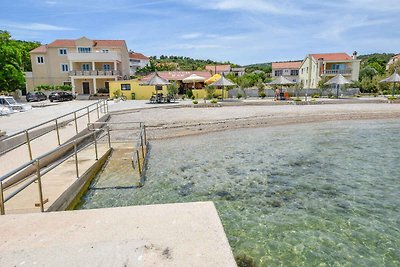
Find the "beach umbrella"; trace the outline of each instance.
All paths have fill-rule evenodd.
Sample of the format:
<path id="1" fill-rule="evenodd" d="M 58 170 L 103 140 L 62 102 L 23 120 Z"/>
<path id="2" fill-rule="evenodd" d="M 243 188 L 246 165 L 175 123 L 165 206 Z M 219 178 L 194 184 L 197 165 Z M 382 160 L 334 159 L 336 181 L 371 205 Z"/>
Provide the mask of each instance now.
<path id="1" fill-rule="evenodd" d="M 330 85 L 334 84 L 337 88 L 337 99 L 339 96 L 339 91 L 340 85 L 348 84 L 352 83 L 346 79 L 343 75 L 339 74 L 333 78 L 326 82 L 325 85 Z"/>
<path id="2" fill-rule="evenodd" d="M 227 79 L 223 76 L 221 78 L 214 82 L 215 83 L 210 84 L 210 86 L 222 87 L 222 92 L 221 101 L 223 101 L 223 98 L 224 88 L 228 86 L 236 86 L 236 84 Z"/>
<path id="3" fill-rule="evenodd" d="M 157 95 L 157 90 L 158 90 L 157 86 L 163 86 L 171 84 L 169 81 L 159 76 L 157 72 L 154 73 L 154 74 L 149 80 L 145 81 L 139 85 L 146 86 L 155 86 L 156 93 Z"/>
<path id="4" fill-rule="evenodd" d="M 215 74 L 211 77 L 209 79 L 205 80 L 205 84 L 208 84 L 206 85 L 216 82 L 218 80 L 222 77 L 221 75 L 217 73 L 218 74 Z"/>
<path id="5" fill-rule="evenodd" d="M 198 82 L 202 82 L 206 79 L 203 77 L 199 76 L 195 74 L 193 74 L 187 77 L 182 80 L 183 83 L 193 83 L 193 89 L 195 89 L 195 83 Z"/>
<path id="6" fill-rule="evenodd" d="M 286 78 L 282 76 L 279 76 L 279 77 L 267 84 L 272 85 L 288 85 L 295 84 L 295 82 L 291 81 Z"/>
<path id="7" fill-rule="evenodd" d="M 395 86 L 396 83 L 400 83 L 400 76 L 397 72 L 397 68 L 392 75 L 387 78 L 380 81 L 380 83 L 389 83 L 393 82 L 392 96 L 394 96 Z"/>

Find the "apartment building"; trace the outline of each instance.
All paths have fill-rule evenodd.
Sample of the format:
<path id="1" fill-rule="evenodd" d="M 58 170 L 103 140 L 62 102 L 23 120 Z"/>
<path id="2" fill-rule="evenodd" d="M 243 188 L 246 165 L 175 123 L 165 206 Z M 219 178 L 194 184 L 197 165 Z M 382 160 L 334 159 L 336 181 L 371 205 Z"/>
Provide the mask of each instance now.
<path id="1" fill-rule="evenodd" d="M 129 52 L 129 57 L 130 71 L 130 75 L 135 75 L 137 70 L 139 69 L 150 65 L 150 59 L 142 54 L 141 53 L 133 52 Z"/>
<path id="2" fill-rule="evenodd" d="M 245 74 L 245 68 L 233 68 L 229 65 L 207 65 L 206 67 L 205 65 L 205 70 L 210 72 L 212 75 L 217 74 L 226 75 L 232 73 L 237 77 L 239 77 Z"/>
<path id="3" fill-rule="evenodd" d="M 350 56 L 346 53 L 337 53 L 315 54 L 308 54 L 301 64 L 299 74 L 299 78 L 303 83 L 304 88 L 318 88 L 318 82 L 324 77 L 333 77 L 338 74 L 342 74 L 346 79 L 353 81 L 358 81 L 359 77 L 360 65 L 361 60 L 357 60 L 357 52 L 353 52 L 353 56 Z"/>
<path id="4" fill-rule="evenodd" d="M 302 61 L 292 61 L 290 62 L 273 62 L 272 65 L 272 76 L 273 78 L 277 77 L 282 76 L 291 81 L 295 82 L 299 82 L 299 70 L 302 63 Z"/>
<path id="5" fill-rule="evenodd" d="M 39 85 L 72 85 L 73 93 L 88 95 L 96 93 L 99 88 L 109 88 L 109 81 L 115 81 L 129 78 L 130 71 L 128 50 L 124 40 L 92 40 L 84 37 L 74 40 L 56 40 L 47 45 L 43 45 L 31 51 L 32 73 L 26 76 L 27 90 L 32 91 Z"/>

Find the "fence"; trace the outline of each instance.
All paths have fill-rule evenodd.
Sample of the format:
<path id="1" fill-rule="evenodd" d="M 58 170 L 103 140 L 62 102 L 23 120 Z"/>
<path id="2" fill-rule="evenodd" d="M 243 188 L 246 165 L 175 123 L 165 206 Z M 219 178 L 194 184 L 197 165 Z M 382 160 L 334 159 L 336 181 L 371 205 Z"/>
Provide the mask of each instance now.
<path id="1" fill-rule="evenodd" d="M 32 160 L 33 156 L 31 145 L 31 141 L 32 141 L 54 130 L 56 131 L 57 141 L 58 145 L 60 146 L 62 142 L 60 136 L 60 128 L 68 124 L 72 121 L 74 122 L 75 130 L 77 135 L 79 131 L 78 126 L 78 119 L 83 117 L 87 117 L 87 123 L 90 123 L 90 115 L 92 112 L 96 112 L 98 120 L 100 117 L 100 112 L 104 114 L 108 113 L 108 104 L 106 100 L 99 100 L 98 102 L 94 103 L 82 108 L 47 121 L 40 124 L 18 132 L 5 137 L 0 140 L 0 156 L 17 148 L 23 145 L 27 144 L 27 151 L 29 155 L 29 159 Z M 67 118 L 72 115 L 74 118 Z"/>
<path id="2" fill-rule="evenodd" d="M 101 134 L 105 132 L 104 136 L 108 136 L 108 140 L 111 140 L 109 131 L 105 131 L 103 130 L 97 130 L 66 143 L 26 163 L 15 169 L 0 177 L 0 215 L 5 215 L 5 203 L 21 192 L 34 182 L 37 182 L 40 208 L 41 211 L 44 212 L 44 203 L 42 185 L 42 176 L 55 168 L 67 160 L 73 155 L 75 163 L 76 177 L 79 178 L 79 168 L 78 153 L 85 149 L 94 143 L 94 156 L 96 161 L 99 158 L 97 140 Z M 42 166 L 41 161 L 48 156 L 73 145 L 73 154 L 65 157 L 55 162 L 49 166 Z M 10 182 L 5 188 L 4 184 L 16 174 L 34 165 L 36 169 L 36 174 L 32 175 L 23 181 Z M 4 196 L 4 189 L 15 186 L 7 196 Z M 81 142 L 88 139 L 92 139 L 86 143 Z M 110 149 L 112 144 L 109 142 L 108 142 Z"/>

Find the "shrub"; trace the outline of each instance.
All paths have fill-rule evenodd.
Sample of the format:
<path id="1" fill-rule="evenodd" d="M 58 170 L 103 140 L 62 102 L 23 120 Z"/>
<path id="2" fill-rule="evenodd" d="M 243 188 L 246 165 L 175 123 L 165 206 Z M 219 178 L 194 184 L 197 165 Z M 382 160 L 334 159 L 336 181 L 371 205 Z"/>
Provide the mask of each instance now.
<path id="1" fill-rule="evenodd" d="M 299 102 L 301 102 L 302 101 L 300 97 L 296 97 L 294 100 L 294 101 Z"/>
<path id="2" fill-rule="evenodd" d="M 192 100 L 195 100 L 195 96 L 193 94 L 191 97 Z"/>
<path id="3" fill-rule="evenodd" d="M 244 96 L 240 93 L 238 93 L 237 96 L 238 99 L 242 98 Z"/>
<path id="4" fill-rule="evenodd" d="M 215 104 L 217 103 L 217 100 L 216 99 L 212 99 L 210 102 L 210 103 Z"/>
<path id="5" fill-rule="evenodd" d="M 100 88 L 96 91 L 99 93 L 102 94 L 109 94 L 109 89 L 104 87 L 105 88 Z"/>
<path id="6" fill-rule="evenodd" d="M 261 91 L 260 96 L 263 100 L 266 96 L 267 95 L 263 92 L 262 93 Z"/>
<path id="7" fill-rule="evenodd" d="M 310 96 L 313 98 L 319 98 L 320 96 L 320 94 L 316 93 L 314 93 Z"/>
<path id="8" fill-rule="evenodd" d="M 199 101 L 195 100 L 194 99 L 193 104 L 197 105 L 199 103 L 197 102 Z"/>
<path id="9" fill-rule="evenodd" d="M 387 99 L 390 100 L 395 100 L 398 98 L 395 96 L 388 96 Z"/>

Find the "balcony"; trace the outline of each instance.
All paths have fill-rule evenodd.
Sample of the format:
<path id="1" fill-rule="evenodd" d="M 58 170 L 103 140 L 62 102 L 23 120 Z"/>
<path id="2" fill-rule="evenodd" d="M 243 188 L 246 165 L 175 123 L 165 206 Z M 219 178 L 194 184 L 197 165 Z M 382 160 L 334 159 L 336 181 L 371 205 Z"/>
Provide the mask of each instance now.
<path id="1" fill-rule="evenodd" d="M 325 70 L 324 70 L 323 74 L 326 75 L 335 75 L 339 74 L 346 75 L 351 75 L 352 73 L 352 69 L 346 69 L 342 70 L 336 69 L 327 69 Z"/>
<path id="2" fill-rule="evenodd" d="M 121 56 L 119 53 L 115 52 L 101 53 L 103 52 L 94 52 L 90 53 L 70 53 L 67 55 L 69 60 L 72 62 L 108 62 L 121 61 Z"/>
<path id="3" fill-rule="evenodd" d="M 121 71 L 117 70 L 96 70 L 86 71 L 74 70 L 69 72 L 69 76 L 121 76 Z"/>

